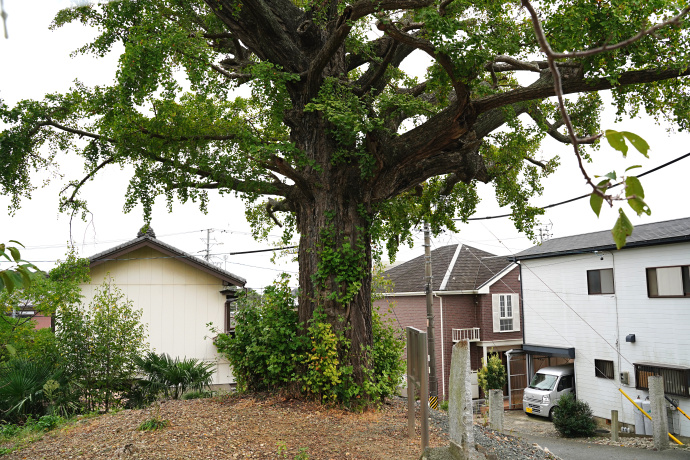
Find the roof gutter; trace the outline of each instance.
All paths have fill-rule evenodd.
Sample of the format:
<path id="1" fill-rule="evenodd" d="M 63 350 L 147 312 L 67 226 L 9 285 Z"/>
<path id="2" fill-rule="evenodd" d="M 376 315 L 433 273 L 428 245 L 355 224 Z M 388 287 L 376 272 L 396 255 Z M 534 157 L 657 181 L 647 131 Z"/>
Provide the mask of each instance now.
<path id="1" fill-rule="evenodd" d="M 434 296 L 453 295 L 457 295 L 476 294 L 480 293 L 476 290 L 467 290 L 445 291 L 440 291 L 434 290 L 433 293 Z M 383 297 L 404 297 L 421 296 L 425 296 L 427 292 L 421 291 L 416 291 L 414 292 L 403 292 L 383 293 Z"/>
<path id="2" fill-rule="evenodd" d="M 596 246 L 587 248 L 575 249 L 564 251 L 549 252 L 534 254 L 529 254 L 522 256 L 518 255 L 508 258 L 512 261 L 535 259 L 554 257 L 569 255 L 587 254 L 596 251 L 607 251 L 616 250 L 615 244 L 610 244 L 606 245 Z M 629 249 L 639 247 L 645 247 L 685 242 L 690 241 L 690 236 L 679 236 L 649 241 L 644 241 L 627 243 L 622 249 Z"/>

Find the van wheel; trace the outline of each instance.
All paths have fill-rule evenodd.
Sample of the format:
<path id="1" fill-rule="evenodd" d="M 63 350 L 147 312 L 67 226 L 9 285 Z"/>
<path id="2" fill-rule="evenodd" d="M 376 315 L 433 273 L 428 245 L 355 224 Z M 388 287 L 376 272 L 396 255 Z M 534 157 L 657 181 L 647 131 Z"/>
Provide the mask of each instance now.
<path id="1" fill-rule="evenodd" d="M 558 407 L 552 407 L 549 412 L 548 419 L 553 422 L 554 414 L 557 408 Z"/>

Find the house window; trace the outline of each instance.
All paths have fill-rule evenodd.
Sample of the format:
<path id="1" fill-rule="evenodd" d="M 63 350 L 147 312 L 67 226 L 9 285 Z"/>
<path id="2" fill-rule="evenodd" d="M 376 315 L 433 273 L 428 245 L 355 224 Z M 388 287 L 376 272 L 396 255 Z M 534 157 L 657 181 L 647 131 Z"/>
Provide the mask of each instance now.
<path id="1" fill-rule="evenodd" d="M 234 332 L 235 328 L 235 315 L 237 311 L 237 302 L 235 298 L 226 300 L 225 305 L 225 331 L 226 333 L 230 332 Z"/>
<path id="2" fill-rule="evenodd" d="M 588 292 L 590 295 L 595 294 L 614 294 L 613 269 L 601 269 L 599 270 L 588 270 L 587 274 Z"/>
<path id="3" fill-rule="evenodd" d="M 519 311 L 518 304 L 519 298 L 517 294 L 493 294 L 492 298 L 493 310 L 493 332 L 511 332 L 520 330 L 519 323 Z"/>
<path id="4" fill-rule="evenodd" d="M 512 331 L 513 329 L 512 299 L 511 295 L 499 295 L 500 313 L 500 331 Z"/>
<path id="5" fill-rule="evenodd" d="M 690 277 L 689 266 L 676 266 L 672 267 L 646 268 L 648 294 L 649 297 L 677 297 L 690 296 Z"/>
<path id="6" fill-rule="evenodd" d="M 614 365 L 613 361 L 595 359 L 595 376 L 601 378 L 609 379 L 614 380 Z"/>
<path id="7" fill-rule="evenodd" d="M 690 368 L 676 367 L 667 366 L 652 364 L 634 364 L 636 384 L 636 389 L 649 390 L 648 381 L 648 377 L 659 375 L 663 377 L 664 387 L 664 393 L 685 397 L 690 397 L 690 393 L 689 389 L 690 383 Z"/>

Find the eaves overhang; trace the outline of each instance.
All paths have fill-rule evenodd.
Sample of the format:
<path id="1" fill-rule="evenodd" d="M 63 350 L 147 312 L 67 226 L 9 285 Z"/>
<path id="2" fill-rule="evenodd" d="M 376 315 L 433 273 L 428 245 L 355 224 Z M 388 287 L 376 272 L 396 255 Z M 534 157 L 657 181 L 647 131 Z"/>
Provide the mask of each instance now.
<path id="1" fill-rule="evenodd" d="M 554 251 L 541 253 L 521 255 L 517 254 L 509 259 L 514 262 L 524 260 L 528 260 L 563 256 L 572 255 L 576 255 L 592 253 L 596 251 L 606 251 L 617 250 L 616 244 L 608 244 L 561 251 Z M 678 243 L 690 242 L 690 234 L 683 236 L 679 236 L 654 240 L 631 242 L 627 243 L 621 250 Z"/>

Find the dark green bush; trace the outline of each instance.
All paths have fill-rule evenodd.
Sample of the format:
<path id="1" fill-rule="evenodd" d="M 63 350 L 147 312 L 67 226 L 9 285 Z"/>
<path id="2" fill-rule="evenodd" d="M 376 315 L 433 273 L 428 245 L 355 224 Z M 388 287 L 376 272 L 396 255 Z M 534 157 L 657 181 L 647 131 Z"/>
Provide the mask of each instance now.
<path id="1" fill-rule="evenodd" d="M 251 295 L 245 295 L 240 298 L 235 319 L 235 336 L 220 334 L 214 342 L 219 352 L 227 357 L 232 366 L 239 390 L 261 391 L 285 387 L 293 381 L 296 373 L 296 364 L 295 356 L 303 353 L 305 341 L 298 333 L 298 316 L 287 278 L 283 278 L 273 285 L 266 288 L 261 298 Z"/>
<path id="2" fill-rule="evenodd" d="M 593 418 L 591 409 L 587 403 L 576 399 L 572 393 L 566 393 L 559 398 L 558 405 L 554 407 L 553 420 L 555 427 L 560 434 L 565 437 L 584 437 L 593 435 L 596 428 L 596 424 Z"/>
<path id="3" fill-rule="evenodd" d="M 404 345 L 396 336 L 396 330 L 383 321 L 375 308 L 373 316 L 373 347 L 367 351 L 372 366 L 367 379 L 362 386 L 356 385 L 352 378 L 352 367 L 342 364 L 349 351 L 349 341 L 325 322 L 325 316 L 318 308 L 307 326 L 307 334 L 300 334 L 297 313 L 287 277 L 283 277 L 265 290 L 263 297 L 245 296 L 240 299 L 238 312 L 235 317 L 235 335 L 219 334 L 214 342 L 219 352 L 227 357 L 231 364 L 240 390 L 260 391 L 282 388 L 298 388 L 305 396 L 317 398 L 323 401 L 342 403 L 349 406 L 359 406 L 362 401 L 379 401 L 395 392 L 404 370 L 401 354 Z"/>

